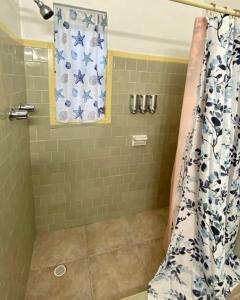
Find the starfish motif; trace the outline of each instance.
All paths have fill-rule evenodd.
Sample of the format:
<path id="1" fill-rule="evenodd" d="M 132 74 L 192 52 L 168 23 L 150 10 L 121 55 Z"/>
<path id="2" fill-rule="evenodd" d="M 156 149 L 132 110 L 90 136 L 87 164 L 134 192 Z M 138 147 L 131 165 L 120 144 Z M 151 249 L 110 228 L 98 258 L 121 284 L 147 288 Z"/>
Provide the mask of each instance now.
<path id="1" fill-rule="evenodd" d="M 83 39 L 84 41 L 85 35 L 82 36 L 80 31 L 79 30 L 77 36 L 72 36 L 72 37 L 75 41 L 74 46 L 77 46 L 79 44 L 83 46 L 84 46 Z"/>
<path id="2" fill-rule="evenodd" d="M 62 20 L 62 10 L 60 9 L 59 8 L 55 16 L 57 17 L 58 21 L 59 24 L 60 20 Z"/>
<path id="3" fill-rule="evenodd" d="M 84 57 L 82 61 L 85 62 L 86 67 L 87 66 L 89 62 L 93 62 L 93 60 L 91 58 L 92 53 L 90 51 L 89 54 L 86 54 L 84 51 Z"/>
<path id="4" fill-rule="evenodd" d="M 85 91 L 82 93 L 84 93 L 82 98 L 83 98 L 85 103 L 88 101 L 86 100 L 93 99 L 91 95 L 89 94 L 91 94 L 91 90 L 87 91 L 83 90 Z"/>
<path id="5" fill-rule="evenodd" d="M 64 97 L 63 93 L 62 95 L 63 89 L 58 89 L 60 90 L 55 89 L 56 102 L 57 100 L 58 102 L 59 98 L 64 98 Z"/>
<path id="6" fill-rule="evenodd" d="M 75 119 L 79 118 L 79 116 L 82 120 L 82 115 L 83 111 L 80 105 L 77 110 L 73 110 L 73 111 L 75 114 Z"/>
<path id="7" fill-rule="evenodd" d="M 78 74 L 74 74 L 74 76 L 76 79 L 75 84 L 78 84 L 80 81 L 83 85 L 84 81 L 85 74 L 82 74 L 80 69 L 78 72 Z"/>
<path id="8" fill-rule="evenodd" d="M 107 65 L 107 57 L 103 55 L 103 60 L 99 63 L 105 66 Z"/>
<path id="9" fill-rule="evenodd" d="M 104 103 L 106 96 L 106 91 L 101 91 L 100 100 L 101 98 Z"/>
<path id="10" fill-rule="evenodd" d="M 101 49 L 103 49 L 102 44 L 104 41 L 104 39 L 101 39 L 101 35 L 99 34 L 98 33 L 97 44 Z"/>
<path id="11" fill-rule="evenodd" d="M 108 23 L 107 20 L 107 16 L 106 14 L 103 18 L 102 16 L 101 26 L 103 27 L 103 31 L 105 31 L 105 27 L 106 28 L 108 24 L 106 23 Z"/>
<path id="12" fill-rule="evenodd" d="M 93 15 L 89 15 L 89 16 L 85 13 L 84 12 L 85 16 L 85 19 L 81 22 L 86 23 L 87 29 L 89 26 L 90 25 L 94 25 L 94 22 L 92 20 Z"/>
<path id="13" fill-rule="evenodd" d="M 55 56 L 57 60 L 58 64 L 59 64 L 62 59 L 64 62 L 65 59 L 63 55 L 64 53 L 63 49 L 62 51 L 60 51 L 57 49 L 56 48 L 56 52 Z"/>

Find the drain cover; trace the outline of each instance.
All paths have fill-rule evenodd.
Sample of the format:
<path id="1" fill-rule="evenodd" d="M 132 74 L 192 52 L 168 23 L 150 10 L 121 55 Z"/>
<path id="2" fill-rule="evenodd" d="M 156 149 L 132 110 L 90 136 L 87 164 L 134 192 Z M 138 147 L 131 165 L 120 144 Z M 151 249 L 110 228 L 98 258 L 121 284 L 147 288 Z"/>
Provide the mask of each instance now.
<path id="1" fill-rule="evenodd" d="M 54 270 L 54 275 L 57 277 L 61 277 L 66 273 L 66 269 L 67 270 L 65 265 L 58 265 Z"/>

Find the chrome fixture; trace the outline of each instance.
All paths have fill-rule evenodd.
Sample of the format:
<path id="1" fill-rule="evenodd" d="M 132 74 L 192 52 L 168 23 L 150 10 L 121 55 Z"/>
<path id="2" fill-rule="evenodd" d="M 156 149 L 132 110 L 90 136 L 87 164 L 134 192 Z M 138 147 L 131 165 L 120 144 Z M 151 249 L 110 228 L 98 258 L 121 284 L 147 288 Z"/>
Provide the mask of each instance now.
<path id="1" fill-rule="evenodd" d="M 11 111 L 10 109 L 9 116 L 10 120 L 16 119 L 17 120 L 29 119 L 28 118 L 28 111 L 16 111 L 12 109 Z"/>
<path id="2" fill-rule="evenodd" d="M 140 113 L 145 114 L 147 111 L 147 106 L 148 96 L 146 95 L 142 95 L 140 96 L 139 97 L 139 107 Z"/>
<path id="3" fill-rule="evenodd" d="M 18 110 L 23 111 L 31 112 L 35 112 L 35 106 L 31 104 L 20 104 L 17 108 Z"/>
<path id="4" fill-rule="evenodd" d="M 138 100 L 139 96 L 137 95 L 130 95 L 130 102 L 129 107 L 130 105 L 130 111 L 132 114 L 136 114 L 138 110 L 138 102 L 139 102 Z"/>
<path id="5" fill-rule="evenodd" d="M 40 13 L 45 20 L 49 19 L 53 16 L 54 12 L 53 11 L 50 7 L 46 5 L 40 0 L 34 0 L 34 1 L 38 6 L 40 10 Z"/>
<path id="6" fill-rule="evenodd" d="M 148 95 L 148 111 L 153 114 L 156 112 L 157 104 L 157 95 Z"/>

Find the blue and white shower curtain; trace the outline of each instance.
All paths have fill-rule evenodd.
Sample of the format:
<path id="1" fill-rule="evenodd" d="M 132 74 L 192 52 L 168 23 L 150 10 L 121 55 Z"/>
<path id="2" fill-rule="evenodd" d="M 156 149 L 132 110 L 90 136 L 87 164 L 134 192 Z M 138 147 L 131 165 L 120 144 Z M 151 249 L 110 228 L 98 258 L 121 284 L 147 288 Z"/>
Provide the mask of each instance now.
<path id="1" fill-rule="evenodd" d="M 205 53 L 198 93 L 198 99 L 194 113 L 193 127 L 188 140 L 184 157 L 181 177 L 177 217 L 173 226 L 172 237 L 166 258 L 153 279 L 149 284 L 148 295 L 149 300 L 224 300 L 240 281 L 240 260 L 234 253 L 234 246 L 238 231 L 240 215 L 240 105 L 239 101 L 240 91 L 240 20 L 227 15 L 214 14 L 208 17 L 208 25 L 205 46 Z"/>
<path id="2" fill-rule="evenodd" d="M 54 29 L 55 51 L 55 82 L 56 118 L 58 122 L 95 122 L 104 118 L 105 112 L 106 84 L 107 50 L 107 14 L 105 13 L 59 5 L 54 5 Z"/>

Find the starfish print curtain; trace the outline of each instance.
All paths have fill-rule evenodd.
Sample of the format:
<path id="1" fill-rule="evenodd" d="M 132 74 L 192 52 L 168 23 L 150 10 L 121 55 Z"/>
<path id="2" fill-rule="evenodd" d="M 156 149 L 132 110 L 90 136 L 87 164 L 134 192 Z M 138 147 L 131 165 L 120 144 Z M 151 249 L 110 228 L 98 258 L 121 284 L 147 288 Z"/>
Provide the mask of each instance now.
<path id="1" fill-rule="evenodd" d="M 74 122 L 95 122 L 104 118 L 105 112 L 106 84 L 107 48 L 107 13 L 99 12 L 78 8 L 68 7 L 57 4 L 54 7 L 54 30 L 55 52 L 55 90 L 56 112 L 56 120 L 63 123 Z"/>
<path id="2" fill-rule="evenodd" d="M 148 295 L 148 300 L 224 300 L 237 285 L 240 281 L 240 260 L 234 253 L 235 242 L 238 232 L 240 216 L 240 106 L 239 102 L 240 80 L 240 19 L 226 15 L 214 14 L 207 18 L 207 27 L 204 56 L 199 85 L 197 91 L 197 102 L 194 110 L 192 130 L 189 134 L 183 159 L 181 177 L 179 185 L 177 216 L 173 222 L 172 236 L 166 257 L 155 276 L 149 284 Z"/>

